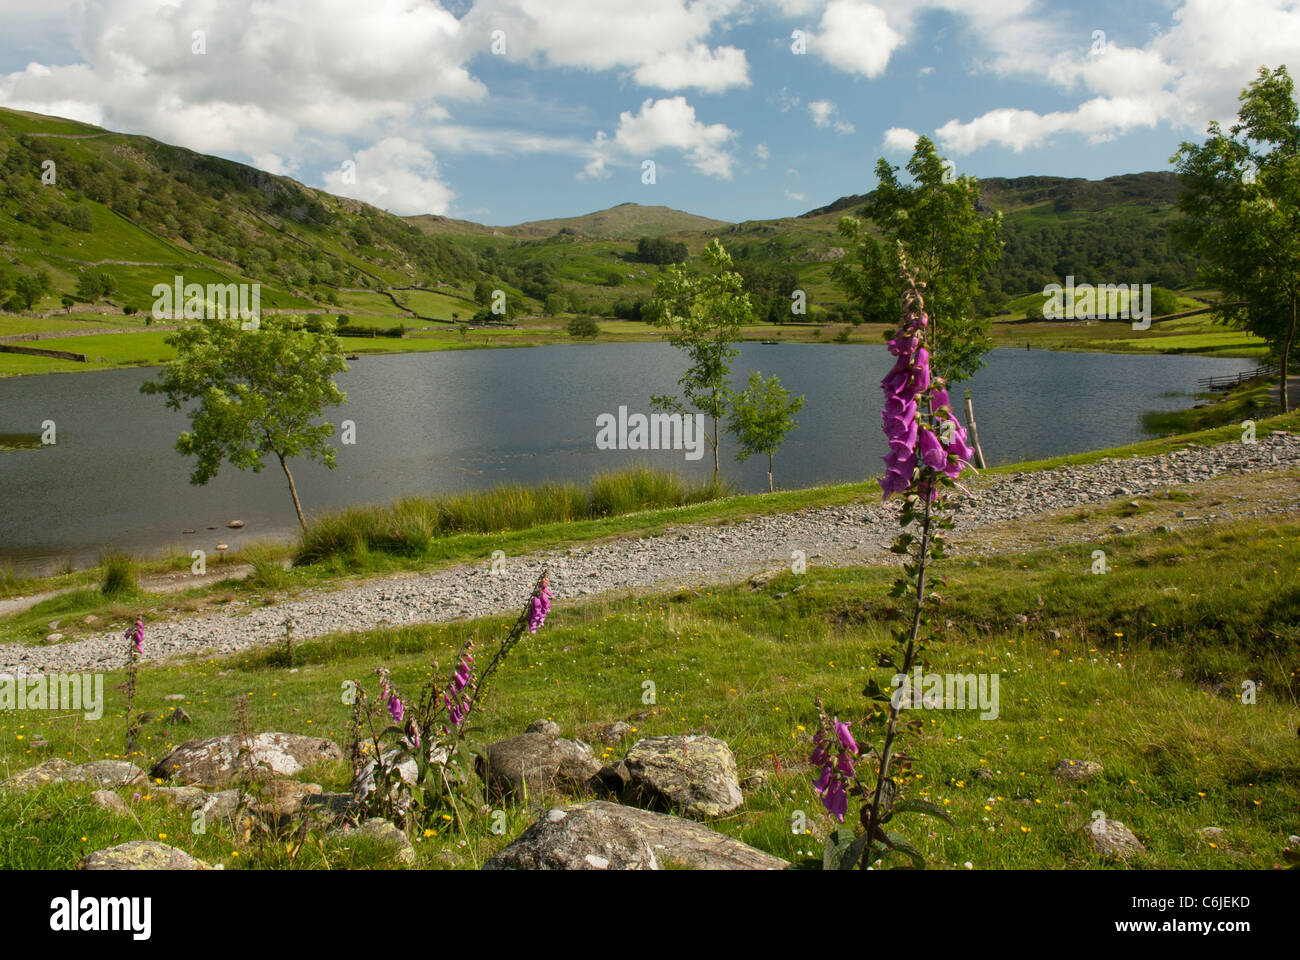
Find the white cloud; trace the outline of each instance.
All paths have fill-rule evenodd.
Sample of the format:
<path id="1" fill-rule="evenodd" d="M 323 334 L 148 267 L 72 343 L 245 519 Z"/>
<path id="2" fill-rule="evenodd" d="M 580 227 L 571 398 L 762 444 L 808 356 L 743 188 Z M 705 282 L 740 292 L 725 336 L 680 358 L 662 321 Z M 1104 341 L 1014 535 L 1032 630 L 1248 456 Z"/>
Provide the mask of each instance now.
<path id="1" fill-rule="evenodd" d="M 770 156 L 770 150 L 765 143 L 758 143 L 754 149 L 754 153 L 761 165 L 765 166 Z"/>
<path id="2" fill-rule="evenodd" d="M 608 138 L 601 130 L 590 145 L 591 157 L 583 173 L 590 178 L 608 175 L 607 166 L 613 155 L 639 162 L 646 159 L 653 159 L 656 151 L 668 149 L 680 150 L 690 165 L 700 172 L 722 179 L 731 179 L 734 157 L 727 148 L 736 132 L 722 123 L 704 124 L 697 119 L 694 109 L 683 96 L 656 100 L 649 98 L 643 102 L 638 113 L 622 112 L 613 138 Z"/>
<path id="3" fill-rule="evenodd" d="M 744 51 L 732 46 L 709 47 L 706 41 L 723 20 L 740 6 L 740 0 L 601 0 L 597 5 L 588 0 L 480 0 L 461 21 L 469 50 L 490 55 L 492 32 L 503 30 L 507 60 L 598 71 L 625 70 L 638 84 L 672 90 L 693 88 L 713 92 L 749 85 L 748 64 Z"/>
<path id="4" fill-rule="evenodd" d="M 786 190 L 785 195 L 788 199 L 796 201 L 801 201 L 805 200 L 805 196 L 803 193 Z"/>
<path id="5" fill-rule="evenodd" d="M 884 151 L 888 153 L 898 153 L 911 154 L 914 150 L 919 135 L 911 129 L 899 127 L 891 127 L 884 134 Z"/>
<path id="6" fill-rule="evenodd" d="M 996 143 L 1018 152 L 1050 142 L 1063 133 L 1079 135 L 1094 143 L 1107 141 L 1132 130 L 1165 124 L 1200 133 L 1211 119 L 1225 121 L 1236 115 L 1238 92 L 1251 81 L 1261 64 L 1278 65 L 1300 51 L 1300 6 L 1292 0 L 1187 0 L 1173 14 L 1173 24 L 1140 48 L 1107 43 L 1099 53 L 1090 49 L 1057 55 L 1041 69 L 1044 78 L 1068 91 L 1081 87 L 1093 96 L 1072 109 L 1045 113 L 998 107 L 968 121 L 950 120 L 936 132 L 944 148 L 960 154 Z"/>
<path id="7" fill-rule="evenodd" d="M 833 126 L 836 132 L 843 135 L 853 132 L 855 128 L 852 123 L 838 119 L 838 108 L 834 102 L 829 100 L 809 101 L 808 108 L 816 127 L 825 128 Z"/>
<path id="8" fill-rule="evenodd" d="M 905 37 L 889 25 L 885 11 L 875 4 L 864 0 L 830 0 L 823 13 L 817 31 L 810 36 L 809 50 L 844 72 L 872 78 L 882 74 L 895 51 L 905 43 Z"/>
<path id="9" fill-rule="evenodd" d="M 356 152 L 354 178 L 342 168 L 327 173 L 322 177 L 329 192 L 368 202 L 399 215 L 408 215 L 424 213 L 445 214 L 449 208 L 454 194 L 440 179 L 435 155 L 422 145 L 400 137 L 388 137 L 369 148 Z"/>

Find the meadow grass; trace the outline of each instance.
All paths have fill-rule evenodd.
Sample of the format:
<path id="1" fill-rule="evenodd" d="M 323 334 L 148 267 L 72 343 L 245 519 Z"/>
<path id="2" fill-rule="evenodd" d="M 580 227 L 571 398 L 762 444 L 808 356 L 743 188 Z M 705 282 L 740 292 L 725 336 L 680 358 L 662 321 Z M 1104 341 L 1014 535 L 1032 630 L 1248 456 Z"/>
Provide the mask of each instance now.
<path id="1" fill-rule="evenodd" d="M 428 556 L 437 537 L 468 533 L 494 533 L 617 516 L 643 510 L 684 506 L 716 500 L 732 492 L 724 485 L 690 482 L 675 472 L 663 472 L 641 464 L 627 469 L 599 474 L 582 486 L 568 481 L 537 485 L 506 484 L 484 491 L 472 491 L 438 498 L 406 497 L 385 506 L 356 507 L 315 518 L 301 537 L 295 560 L 300 564 L 317 563 L 333 558 L 362 557 L 373 551 L 417 558 Z"/>
<path id="2" fill-rule="evenodd" d="M 1300 525 L 1244 521 L 1172 534 L 1122 538 L 1107 545 L 1111 574 L 1090 576 L 1087 545 L 1063 546 L 1022 555 L 958 558 L 943 564 L 947 577 L 921 659 L 925 672 L 996 672 L 1000 679 L 1000 716 L 981 721 L 978 711 L 913 711 L 901 745 L 914 760 L 903 795 L 931 800 L 951 812 L 957 827 L 914 818 L 909 836 L 936 867 L 1061 869 L 1106 866 L 1089 848 L 1085 829 L 1095 809 L 1128 825 L 1148 848 L 1128 868 L 1271 868 L 1299 824 L 1300 774 L 1295 762 L 1300 624 Z M 507 661 L 482 712 L 485 742 L 513 735 L 538 716 L 554 719 L 570 735 L 595 743 L 601 725 L 622 718 L 636 728 L 619 747 L 596 747 L 608 763 L 638 737 L 699 732 L 728 741 L 743 777 L 762 771 L 767 784 L 749 789 L 741 810 L 711 822 L 715 828 L 805 867 L 818 860 L 827 822 L 810 787 L 809 740 L 815 725 L 814 695 L 865 737 L 880 738 L 858 693 L 869 675 L 888 686 L 892 670 L 874 667 L 898 616 L 888 595 L 895 568 L 810 568 L 804 576 L 785 573 L 766 584 L 556 603 L 547 624 Z M 484 651 L 503 634 L 509 618 L 499 618 L 332 636 L 295 645 L 295 672 L 286 669 L 274 645 L 227 657 L 148 665 L 141 670 L 136 703 L 157 716 L 146 724 L 136 761 L 146 766 L 180 740 L 232 732 L 233 698 L 249 694 L 256 728 L 346 739 L 347 714 L 338 694 L 347 679 L 369 684 L 376 664 L 388 665 L 399 688 L 412 691 L 473 634 Z M 91 805 L 88 786 L 0 794 L 0 868 L 68 868 L 89 851 L 134 839 L 161 839 L 229 869 L 392 866 L 391 853 L 315 834 L 304 843 L 258 842 L 216 822 L 195 836 L 188 814 L 165 807 L 147 786 L 121 789 L 134 816 L 116 817 Z M 104 680 L 109 703 L 102 719 L 14 710 L 0 715 L 0 775 L 55 755 L 79 762 L 122 756 L 124 727 L 117 672 Z M 417 833 L 416 852 L 422 867 L 474 867 L 516 835 L 546 806 L 507 803 L 505 835 L 493 835 L 489 816 L 472 817 L 463 836 L 443 822 Z M 1098 761 L 1105 770 L 1086 784 L 1060 782 L 1049 772 L 1062 759 Z M 192 725 L 166 725 L 164 695 L 183 693 Z M 303 774 L 331 790 L 346 786 L 348 771 L 341 764 Z M 1240 702 L 1244 680 L 1258 683 L 1258 703 Z M 1196 834 L 1205 825 L 1224 828 L 1213 842 Z M 644 703 L 646 680 L 655 684 L 655 703 Z M 810 833 L 791 832 L 802 812 Z"/>

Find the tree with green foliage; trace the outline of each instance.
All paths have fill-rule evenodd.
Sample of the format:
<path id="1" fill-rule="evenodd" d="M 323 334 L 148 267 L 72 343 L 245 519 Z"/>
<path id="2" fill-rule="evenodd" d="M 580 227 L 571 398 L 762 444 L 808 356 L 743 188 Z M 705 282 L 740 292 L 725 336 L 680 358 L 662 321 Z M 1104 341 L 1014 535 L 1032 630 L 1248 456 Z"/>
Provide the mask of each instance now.
<path id="1" fill-rule="evenodd" d="M 1153 317 L 1170 315 L 1179 311 L 1179 299 L 1174 292 L 1160 286 L 1152 286 L 1150 312 Z"/>
<path id="2" fill-rule="evenodd" d="M 881 240 L 870 234 L 861 219 L 843 217 L 838 228 L 851 249 L 848 255 L 831 266 L 832 276 L 838 287 L 874 322 L 893 322 L 903 290 L 897 259 L 897 244 L 901 240 L 924 288 L 929 318 L 928 334 L 934 372 L 952 383 L 967 379 L 983 365 L 983 356 L 991 347 L 988 318 L 978 316 L 974 306 L 983 278 L 993 269 L 1001 254 L 1001 216 L 980 216 L 978 182 L 973 176 L 954 177 L 931 141 L 922 135 L 906 168 L 913 182 L 905 185 L 898 177 L 899 168 L 882 158 L 876 163 L 877 186 L 860 213 L 881 232 Z"/>
<path id="3" fill-rule="evenodd" d="M 29 310 L 51 290 L 51 281 L 48 273 L 43 269 L 34 274 L 20 274 L 13 281 L 13 288 L 15 296 L 20 305 L 20 309 Z"/>
<path id="4" fill-rule="evenodd" d="M 300 317 L 262 316 L 257 330 L 245 331 L 238 320 L 210 318 L 190 324 L 165 339 L 177 352 L 176 358 L 164 365 L 158 380 L 142 384 L 142 393 L 166 395 L 166 405 L 175 411 L 196 400 L 187 412 L 192 428 L 181 434 L 175 446 L 178 452 L 198 459 L 189 481 L 199 486 L 214 478 L 225 460 L 241 470 L 262 471 L 266 455 L 274 453 L 285 475 L 301 527 L 307 528 L 288 460 L 301 455 L 334 468 L 336 451 L 328 442 L 334 431 L 332 423 L 317 423 L 325 408 L 347 402 L 333 376 L 347 369 L 341 344 L 328 321 L 322 321 L 322 333 L 309 333 Z"/>
<path id="5" fill-rule="evenodd" d="M 110 294 L 113 287 L 112 278 L 107 274 L 88 267 L 78 272 L 76 291 L 78 297 L 93 303 Z"/>
<path id="6" fill-rule="evenodd" d="M 741 446 L 736 456 L 738 461 L 745 462 L 752 454 L 766 454 L 768 458 L 768 471 L 769 492 L 774 492 L 773 463 L 775 452 L 782 444 L 787 434 L 798 425 L 794 418 L 805 402 L 805 396 L 792 397 L 776 375 L 764 380 L 760 371 L 752 371 L 749 376 L 747 387 L 733 396 L 728 427 Z"/>
<path id="7" fill-rule="evenodd" d="M 636 259 L 644 263 L 665 265 L 685 262 L 688 254 L 686 243 L 679 241 L 673 241 L 663 238 L 642 237 L 638 240 Z"/>
<path id="8" fill-rule="evenodd" d="M 555 316 L 564 312 L 568 308 L 568 304 L 567 300 L 563 294 L 555 293 L 551 293 L 546 295 L 544 302 L 544 308 L 546 313 L 550 316 Z"/>
<path id="9" fill-rule="evenodd" d="M 1240 95 L 1240 116 L 1225 134 L 1218 123 L 1210 123 L 1204 145 L 1185 142 L 1172 159 L 1187 189 L 1178 203 L 1186 218 L 1173 229 L 1180 240 L 1205 258 L 1202 280 L 1223 295 L 1215 310 L 1219 319 L 1264 338 L 1280 366 L 1282 410 L 1290 411 L 1288 386 L 1289 360 L 1297 329 L 1297 305 L 1300 300 L 1300 110 L 1296 103 L 1293 82 L 1285 66 L 1272 71 L 1262 66 L 1257 77 Z"/>
<path id="10" fill-rule="evenodd" d="M 713 421 L 712 434 L 704 433 L 713 451 L 715 484 L 719 474 L 719 425 L 726 412 L 729 395 L 730 361 L 739 353 L 734 345 L 739 338 L 740 327 L 754 320 L 750 295 L 743 290 L 743 277 L 732 269 L 732 260 L 716 237 L 707 244 L 702 254 L 704 269 L 699 274 L 683 265 L 672 265 L 656 283 L 655 294 L 646 311 L 654 324 L 667 330 L 667 339 L 675 347 L 687 353 L 691 364 L 678 381 L 683 397 L 656 396 L 650 401 L 656 409 L 685 414 L 691 409 L 703 413 Z"/>
<path id="11" fill-rule="evenodd" d="M 596 321 L 590 317 L 579 316 L 570 320 L 567 326 L 567 331 L 570 336 L 576 339 L 594 339 L 599 336 L 600 330 Z"/>

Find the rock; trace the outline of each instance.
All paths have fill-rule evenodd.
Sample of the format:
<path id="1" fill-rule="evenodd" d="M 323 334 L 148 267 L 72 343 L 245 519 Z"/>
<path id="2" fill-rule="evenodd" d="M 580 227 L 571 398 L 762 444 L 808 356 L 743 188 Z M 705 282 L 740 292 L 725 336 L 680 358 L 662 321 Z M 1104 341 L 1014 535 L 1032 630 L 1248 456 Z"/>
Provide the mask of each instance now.
<path id="1" fill-rule="evenodd" d="M 165 701 L 183 701 L 187 699 L 187 695 L 183 694 L 172 694 L 166 695 L 162 698 Z"/>
<path id="2" fill-rule="evenodd" d="M 585 743 L 534 732 L 522 734 L 493 744 L 487 748 L 488 760 L 486 767 L 479 761 L 479 772 L 493 797 L 536 796 L 554 793 L 580 795 L 592 791 L 592 782 L 602 768 Z"/>
<path id="3" fill-rule="evenodd" d="M 406 835 L 393 823 L 381 818 L 370 818 L 358 827 L 347 825 L 329 831 L 327 836 L 351 837 L 356 836 L 364 837 L 392 850 L 400 863 L 412 867 L 416 866 L 417 861 L 414 849 Z"/>
<path id="4" fill-rule="evenodd" d="M 64 636 L 62 633 L 52 632 L 45 636 L 44 641 L 46 643 L 52 644 L 57 643 L 63 640 Z"/>
<path id="5" fill-rule="evenodd" d="M 600 738 L 603 743 L 610 745 L 616 745 L 622 742 L 623 737 L 630 735 L 633 731 L 631 725 L 621 720 L 608 725 L 601 731 Z"/>
<path id="6" fill-rule="evenodd" d="M 764 789 L 769 785 L 769 776 L 766 771 L 758 770 L 751 773 L 741 784 L 744 791 L 751 792 Z"/>
<path id="7" fill-rule="evenodd" d="M 206 870 L 211 869 L 209 865 L 183 851 L 163 843 L 152 841 L 133 841 L 91 853 L 79 861 L 76 869 L 85 870 Z"/>
<path id="8" fill-rule="evenodd" d="M 99 784 L 105 786 L 125 786 L 143 783 L 147 779 L 144 771 L 128 761 L 112 760 L 101 760 L 74 767 L 63 772 L 58 779 L 63 782 L 82 782 Z"/>
<path id="9" fill-rule="evenodd" d="M 49 784 L 66 782 L 89 783 L 107 787 L 130 785 L 143 782 L 145 778 L 144 771 L 129 762 L 109 760 L 96 761 L 80 766 L 60 758 L 51 758 L 38 766 L 20 772 L 0 783 L 0 789 L 22 792 Z"/>
<path id="10" fill-rule="evenodd" d="M 82 623 L 88 626 L 93 626 L 99 623 L 101 618 L 93 614 L 88 614 L 83 618 Z"/>
<path id="11" fill-rule="evenodd" d="M 1076 782 L 1083 782 L 1103 772 L 1103 768 L 1101 764 L 1091 761 L 1076 761 L 1063 758 L 1052 771 L 1053 775 L 1060 780 Z"/>
<path id="12" fill-rule="evenodd" d="M 1145 852 L 1146 848 L 1123 822 L 1099 818 L 1082 827 L 1090 838 L 1094 850 L 1103 857 L 1125 859 L 1135 853 Z"/>
<path id="13" fill-rule="evenodd" d="M 0 782 L 0 789 L 21 792 L 55 782 L 63 771 L 73 768 L 74 764 L 62 758 L 52 758 L 37 766 L 21 771 Z"/>
<path id="14" fill-rule="evenodd" d="M 58 629 L 60 624 L 60 620 L 54 620 L 49 622 L 47 626 L 50 631 L 54 631 Z"/>
<path id="15" fill-rule="evenodd" d="M 604 801 L 588 801 L 550 810 L 485 865 L 485 869 L 662 869 L 670 864 L 712 870 L 741 869 L 786 869 L 787 862 L 693 821 Z"/>
<path id="16" fill-rule="evenodd" d="M 725 742 L 714 738 L 694 736 L 663 736 L 638 740 L 620 764 L 629 782 L 629 794 L 638 802 L 652 806 L 671 806 L 680 809 L 688 816 L 703 817 L 718 816 L 736 809 L 743 803 L 734 756 Z"/>
<path id="17" fill-rule="evenodd" d="M 126 814 L 128 809 L 125 803 L 119 795 L 111 790 L 101 789 L 91 794 L 91 800 L 99 807 L 120 814 Z"/>
<path id="18" fill-rule="evenodd" d="M 244 522 L 241 520 L 232 520 L 227 523 L 226 526 L 232 529 L 239 529 L 244 526 Z"/>
<path id="19" fill-rule="evenodd" d="M 244 750 L 243 738 L 238 735 L 225 735 L 181 744 L 157 762 L 151 771 L 154 777 L 210 787 L 224 787 L 248 762 L 247 757 L 240 757 Z M 291 777 L 314 764 L 342 759 L 342 752 L 336 744 L 326 739 L 268 731 L 250 738 L 251 759 L 258 765 L 260 775 Z"/>
<path id="20" fill-rule="evenodd" d="M 544 719 L 538 719 L 528 725 L 525 732 L 530 733 L 538 733 L 550 736 L 557 737 L 561 735 L 562 731 L 559 725 L 550 720 Z"/>
<path id="21" fill-rule="evenodd" d="M 207 792 L 197 787 L 156 787 L 151 791 L 151 795 L 158 798 L 162 802 L 169 805 L 174 805 L 186 810 L 198 809 L 206 803 L 209 796 Z"/>
<path id="22" fill-rule="evenodd" d="M 263 807 L 269 812 L 273 812 L 283 816 L 291 817 L 299 813 L 306 798 L 310 796 L 320 796 L 324 789 L 318 784 L 282 779 L 271 781 L 269 788 L 269 796 L 263 803 Z"/>
<path id="23" fill-rule="evenodd" d="M 1219 842 L 1224 834 L 1224 829 L 1216 826 L 1207 826 L 1197 830 L 1198 836 L 1205 840 L 1212 842 Z"/>

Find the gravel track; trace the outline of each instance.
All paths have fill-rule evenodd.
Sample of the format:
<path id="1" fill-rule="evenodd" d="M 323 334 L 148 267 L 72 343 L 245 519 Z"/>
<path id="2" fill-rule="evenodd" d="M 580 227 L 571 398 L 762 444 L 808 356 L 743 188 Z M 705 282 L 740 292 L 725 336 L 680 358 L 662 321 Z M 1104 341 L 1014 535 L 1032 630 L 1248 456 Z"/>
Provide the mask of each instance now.
<path id="1" fill-rule="evenodd" d="M 341 587 L 314 588 L 272 606 L 251 607 L 240 600 L 220 611 L 149 624 L 146 637 L 147 660 L 202 653 L 221 655 L 282 640 L 285 618 L 293 618 L 295 639 L 382 627 L 469 619 L 519 609 L 542 566 L 549 567 L 557 602 L 607 593 L 728 583 L 790 564 L 793 550 L 803 550 L 810 565 L 863 564 L 897 560 L 887 551 L 896 533 L 897 501 L 809 509 L 722 525 L 699 524 L 670 529 L 661 536 L 612 540 L 593 545 L 507 558 L 502 573 L 491 574 L 487 560 L 476 566 L 463 565 L 430 573 L 375 578 Z M 1234 474 L 1270 471 L 1300 466 L 1300 436 L 1276 433 L 1254 444 L 1226 443 L 1211 447 L 1193 447 L 1156 456 L 1103 461 L 1089 465 L 983 478 L 974 483 L 956 515 L 956 539 L 978 540 L 978 528 L 1138 495 L 1160 488 L 1199 483 Z M 122 666 L 122 629 L 49 646 L 0 644 L 0 671 L 104 671 Z M 1288 505 L 1266 506 L 1263 513 L 1286 513 Z"/>

